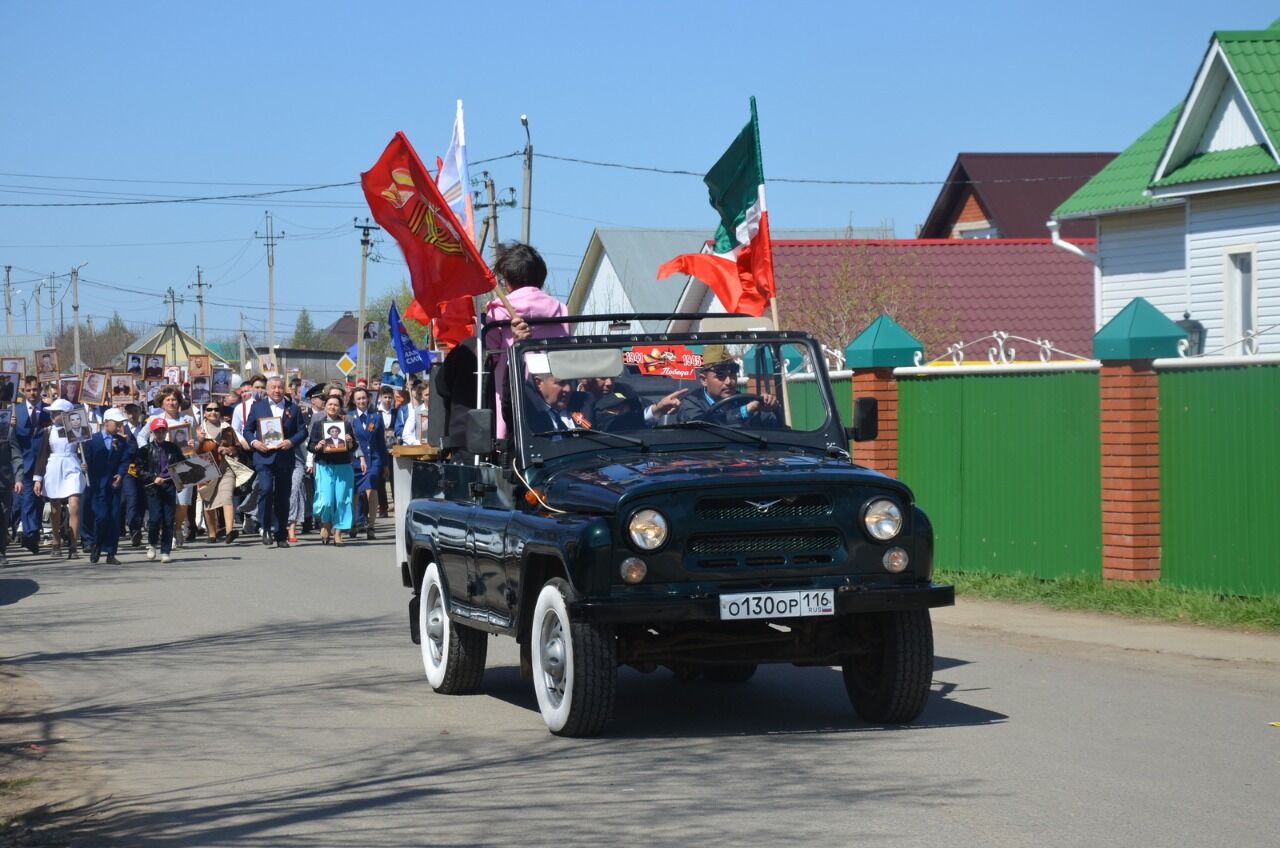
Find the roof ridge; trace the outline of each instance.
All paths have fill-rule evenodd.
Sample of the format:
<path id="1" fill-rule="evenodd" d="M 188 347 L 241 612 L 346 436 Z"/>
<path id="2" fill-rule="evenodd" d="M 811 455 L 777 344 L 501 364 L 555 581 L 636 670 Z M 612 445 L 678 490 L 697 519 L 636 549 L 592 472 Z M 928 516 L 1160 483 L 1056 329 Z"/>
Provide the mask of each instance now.
<path id="1" fill-rule="evenodd" d="M 858 246 L 889 246 L 900 245 L 961 247 L 962 246 L 998 246 L 1021 245 L 1028 246 L 1053 244 L 1053 239 L 1049 237 L 1042 238 L 982 238 L 890 239 L 837 239 L 831 240 L 819 239 L 815 240 L 797 239 L 772 239 L 773 247 L 779 245 L 812 247 L 853 245 Z M 1066 238 L 1065 241 L 1077 244 L 1091 244 L 1097 241 L 1093 238 Z"/>

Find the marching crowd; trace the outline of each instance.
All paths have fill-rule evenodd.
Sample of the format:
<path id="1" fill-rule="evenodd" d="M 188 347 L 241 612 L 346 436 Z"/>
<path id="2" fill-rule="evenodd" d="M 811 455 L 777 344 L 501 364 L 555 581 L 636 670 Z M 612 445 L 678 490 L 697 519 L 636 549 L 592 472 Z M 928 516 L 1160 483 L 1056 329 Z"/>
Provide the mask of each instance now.
<path id="1" fill-rule="evenodd" d="M 208 543 L 232 544 L 244 534 L 270 547 L 288 548 L 301 534 L 318 533 L 321 544 L 342 545 L 357 533 L 374 540 L 376 519 L 388 517 L 391 446 L 423 441 L 429 388 L 421 380 L 400 388 L 374 380 L 316 385 L 302 395 L 303 380 L 253 375 L 230 394 L 194 408 L 182 385 L 164 385 L 149 403 L 136 396 L 128 404 L 96 407 L 58 397 L 55 384 L 42 396 L 38 379 L 28 375 L 8 415 L 0 415 L 0 566 L 21 547 L 27 552 L 117 564 L 122 542 L 153 560 L 172 562 L 175 549 L 195 542 L 202 528 Z"/>

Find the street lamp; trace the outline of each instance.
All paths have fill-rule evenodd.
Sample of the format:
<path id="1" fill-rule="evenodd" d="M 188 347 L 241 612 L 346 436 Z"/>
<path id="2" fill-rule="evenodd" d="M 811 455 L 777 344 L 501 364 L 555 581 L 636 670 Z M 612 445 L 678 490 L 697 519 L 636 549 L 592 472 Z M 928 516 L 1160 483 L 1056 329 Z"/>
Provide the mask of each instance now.
<path id="1" fill-rule="evenodd" d="M 1206 334 L 1204 325 L 1197 320 L 1192 319 L 1188 310 L 1184 315 L 1182 320 L 1177 321 L 1176 324 L 1187 333 L 1187 356 L 1199 356 L 1203 354 Z"/>

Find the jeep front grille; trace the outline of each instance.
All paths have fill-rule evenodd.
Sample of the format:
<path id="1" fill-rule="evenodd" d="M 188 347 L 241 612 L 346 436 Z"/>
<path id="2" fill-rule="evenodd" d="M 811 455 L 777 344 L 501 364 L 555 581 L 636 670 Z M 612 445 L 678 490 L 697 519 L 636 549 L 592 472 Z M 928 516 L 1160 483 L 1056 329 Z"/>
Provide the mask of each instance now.
<path id="1" fill-rule="evenodd" d="M 753 554 L 800 555 L 831 551 L 841 546 L 841 535 L 835 531 L 821 530 L 808 532 L 776 533 L 717 534 L 694 536 L 689 543 L 689 552 L 695 555 L 735 554 L 748 556 Z"/>
<path id="2" fill-rule="evenodd" d="M 704 520 L 747 519 L 763 518 L 782 519 L 821 517 L 831 514 L 831 503 L 828 497 L 821 495 L 795 495 L 780 498 L 770 497 L 724 497 L 704 498 L 698 501 L 696 507 L 696 518 Z"/>

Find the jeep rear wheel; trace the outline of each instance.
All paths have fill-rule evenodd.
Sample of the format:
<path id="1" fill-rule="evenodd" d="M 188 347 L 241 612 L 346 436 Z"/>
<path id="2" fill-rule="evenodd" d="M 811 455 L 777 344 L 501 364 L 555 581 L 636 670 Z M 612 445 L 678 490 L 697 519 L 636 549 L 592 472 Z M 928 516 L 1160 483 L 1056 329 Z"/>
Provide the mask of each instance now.
<path id="1" fill-rule="evenodd" d="M 449 695 L 468 694 L 476 691 L 479 687 L 484 673 L 487 653 L 487 633 L 453 623 L 448 616 L 445 591 L 437 563 L 431 563 L 424 574 L 419 599 L 419 625 L 420 643 L 424 667 L 428 681 L 436 692 Z"/>
<path id="2" fill-rule="evenodd" d="M 870 652 L 847 658 L 843 666 L 844 683 L 854 709 L 861 718 L 871 723 L 900 724 L 912 722 L 924 710 L 930 691 L 934 657 L 931 618 L 927 609 L 872 614 L 867 617 L 865 633 L 869 641 Z"/>
<path id="3" fill-rule="evenodd" d="M 617 679 L 616 641 L 612 629 L 605 626 L 571 620 L 566 606 L 572 589 L 562 578 L 553 578 L 544 585 L 537 598 L 531 621 L 531 653 L 534 689 L 540 711 L 548 728 L 553 734 L 572 737 L 590 736 L 599 732 L 612 717 Z"/>

